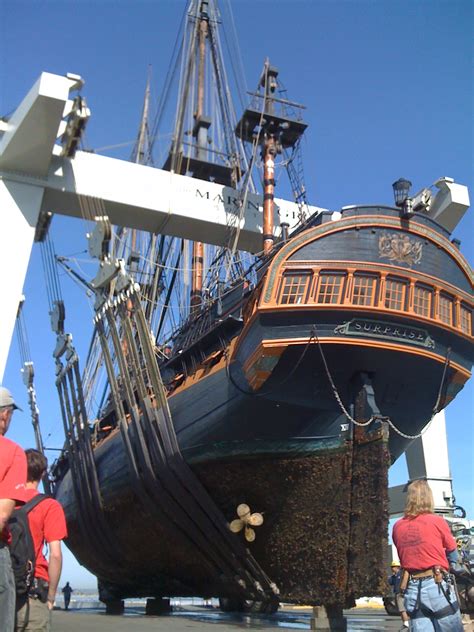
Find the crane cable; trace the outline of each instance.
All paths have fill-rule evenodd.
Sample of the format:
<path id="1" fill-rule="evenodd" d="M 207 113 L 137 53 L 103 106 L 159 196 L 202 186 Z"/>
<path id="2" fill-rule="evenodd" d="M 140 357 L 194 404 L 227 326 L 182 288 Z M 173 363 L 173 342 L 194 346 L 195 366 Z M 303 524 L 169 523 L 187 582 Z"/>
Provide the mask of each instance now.
<path id="1" fill-rule="evenodd" d="M 22 299 L 20 303 L 17 315 L 16 325 L 16 329 L 18 345 L 20 354 L 20 359 L 23 367 L 26 363 L 31 361 L 31 355 L 29 343 L 23 310 L 24 299 Z"/>
<path id="2" fill-rule="evenodd" d="M 54 245 L 50 236 L 48 233 L 45 239 L 40 244 L 40 248 L 44 275 L 48 301 L 50 311 L 52 311 L 55 304 L 62 300 L 62 296 L 58 273 L 56 265 L 56 258 Z"/>

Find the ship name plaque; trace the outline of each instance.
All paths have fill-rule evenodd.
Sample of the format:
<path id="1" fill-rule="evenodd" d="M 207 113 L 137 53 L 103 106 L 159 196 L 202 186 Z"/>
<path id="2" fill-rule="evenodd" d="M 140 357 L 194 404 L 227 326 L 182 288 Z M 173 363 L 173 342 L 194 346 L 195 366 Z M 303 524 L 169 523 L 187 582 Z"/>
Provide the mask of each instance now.
<path id="1" fill-rule="evenodd" d="M 353 336 L 359 336 L 394 340 L 398 342 L 401 341 L 431 349 L 435 349 L 435 343 L 426 330 L 407 326 L 389 322 L 384 322 L 359 318 L 354 318 L 335 327 L 334 333 Z"/>

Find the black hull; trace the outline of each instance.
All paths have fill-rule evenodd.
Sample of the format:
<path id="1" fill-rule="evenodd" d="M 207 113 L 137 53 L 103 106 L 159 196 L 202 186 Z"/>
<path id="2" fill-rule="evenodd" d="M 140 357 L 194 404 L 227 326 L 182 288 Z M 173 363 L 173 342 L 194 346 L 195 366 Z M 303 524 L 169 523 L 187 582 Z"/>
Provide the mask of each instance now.
<path id="1" fill-rule="evenodd" d="M 243 502 L 264 513 L 265 521 L 251 550 L 267 573 L 279 586 L 284 600 L 299 603 L 321 603 L 328 598 L 325 586 L 332 586 L 322 569 L 340 567 L 348 558 L 352 505 L 350 468 L 352 449 L 348 432 L 340 430 L 347 420 L 334 396 L 317 344 L 291 346 L 282 356 L 272 376 L 257 395 L 251 392 L 238 362 L 227 365 L 170 398 L 170 408 L 182 453 L 229 522 L 236 517 L 236 507 Z M 57 486 L 56 497 L 65 506 L 70 534 L 68 545 L 81 563 L 97 575 L 116 596 L 163 596 L 176 595 L 231 596 L 235 588 L 224 583 L 191 544 L 177 534 L 175 526 L 168 518 L 151 524 L 131 486 L 127 460 L 120 433 L 116 430 L 94 451 L 106 523 L 121 559 L 113 567 L 107 558 L 98 558 L 80 529 L 71 477 L 69 472 Z M 398 372 L 405 374 L 407 386 L 395 403 L 380 405 L 382 414 L 391 416 L 405 432 L 416 433 L 423 427 L 436 399 L 440 368 L 435 376 L 420 356 L 418 362 L 396 353 Z M 383 499 L 387 465 L 405 449 L 410 441 L 391 431 L 386 443 L 382 441 L 371 462 L 362 466 L 371 472 L 373 506 L 364 509 L 365 521 L 375 520 L 377 536 L 371 545 L 366 537 L 362 548 L 381 547 L 386 535 L 384 524 L 386 509 Z M 342 348 L 335 345 L 324 349 L 328 366 L 338 366 L 333 376 L 349 409 L 358 385 L 352 380 L 360 366 L 367 368 L 368 355 L 361 349 Z M 370 367 L 377 373 L 376 389 L 385 392 L 393 383 L 394 354 L 381 350 L 377 359 L 372 352 Z M 380 574 L 375 570 L 358 585 L 357 595 L 376 593 Z M 345 602 L 347 595 L 341 587 L 339 597 Z M 321 546 L 322 541 L 331 543 L 330 548 Z"/>
<path id="2" fill-rule="evenodd" d="M 387 509 L 386 493 L 388 454 L 381 430 L 374 432 L 368 441 L 358 445 L 348 440 L 333 439 L 308 442 L 290 457 L 281 453 L 277 442 L 267 442 L 266 451 L 248 458 L 209 459 L 193 466 L 193 470 L 229 521 L 235 518 L 237 505 L 245 501 L 252 509 L 264 512 L 264 524 L 258 528 L 255 542 L 249 545 L 255 558 L 279 588 L 281 600 L 297 603 L 351 603 L 352 599 L 365 594 L 377 593 L 382 587 L 383 572 L 372 560 L 379 560 L 385 544 Z M 109 597 L 190 595 L 213 596 L 239 596 L 234 585 L 226 584 L 207 558 L 201 555 L 179 532 L 171 521 L 154 522 L 147 518 L 140 501 L 128 485 L 126 465 L 120 438 L 117 434 L 98 453 L 97 461 L 109 537 L 121 555 L 112 566 L 105 557 L 98 558 L 80 530 L 70 476 L 66 476 L 57 490 L 57 497 L 65 506 L 69 529 L 68 545 L 81 563 L 95 573 L 108 592 Z"/>
<path id="3" fill-rule="evenodd" d="M 181 478 L 176 464 L 189 466 L 219 511 L 211 515 L 229 522 L 235 519 L 237 506 L 246 502 L 252 511 L 264 513 L 264 524 L 257 529 L 256 541 L 246 545 L 265 574 L 280 587 L 280 599 L 296 603 L 351 604 L 355 596 L 381 594 L 387 533 L 387 470 L 436 413 L 452 401 L 469 376 L 473 358 L 472 318 L 469 317 L 472 272 L 442 230 L 424 215 L 409 226 L 393 209 L 354 209 L 336 223 L 325 217 L 281 247 L 262 270 L 260 284 L 253 292 L 243 292 L 242 284 L 229 296 L 225 314 L 220 307 L 191 322 L 176 340 L 174 355 L 161 366 L 166 392 L 156 376 L 134 391 L 143 367 L 150 371 L 154 355 L 148 331 L 141 330 L 142 352 L 123 356 L 118 333 L 115 335 L 115 352 L 121 358 L 121 382 L 129 384 L 128 391 L 121 391 L 110 360 L 109 380 L 115 384 L 114 400 L 104 420 L 110 435 L 100 436 L 93 457 L 98 480 L 96 495 L 91 494 L 111 546 L 103 550 L 83 521 L 69 466 L 57 469 L 56 498 L 65 506 L 70 532 L 68 544 L 81 563 L 97 575 L 111 597 L 197 595 L 255 598 L 232 574 L 221 572 L 209 543 L 198 546 L 183 525 L 201 515 L 202 507 L 193 503 L 201 494 L 193 479 Z M 113 309 L 109 322 L 117 316 L 127 323 L 128 345 L 136 345 L 129 320 L 132 309 L 125 310 L 123 299 Z M 140 432 L 150 441 L 150 450 L 135 449 L 126 443 L 130 437 L 138 443 Z M 198 495 L 180 505 L 179 495 L 198 489 Z M 192 509 L 178 520 L 169 506 Z M 364 428 L 352 423 L 373 419 Z M 140 457 L 135 468 L 133 449 Z"/>

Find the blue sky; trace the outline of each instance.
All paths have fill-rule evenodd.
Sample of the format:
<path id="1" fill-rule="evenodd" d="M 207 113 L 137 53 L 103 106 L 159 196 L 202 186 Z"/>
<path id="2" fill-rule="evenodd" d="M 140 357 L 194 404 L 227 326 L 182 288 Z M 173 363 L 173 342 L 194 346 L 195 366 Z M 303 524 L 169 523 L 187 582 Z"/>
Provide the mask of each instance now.
<path id="1" fill-rule="evenodd" d="M 471 1 L 441 0 L 233 0 L 232 5 L 248 89 L 255 89 L 265 57 L 278 67 L 290 98 L 306 105 L 305 117 L 310 126 L 304 144 L 305 174 L 310 203 L 332 209 L 355 203 L 392 204 L 392 182 L 402 176 L 412 180 L 414 192 L 446 175 L 468 186 L 473 197 L 473 5 Z M 0 0 L 0 115 L 11 114 L 42 71 L 79 74 L 87 81 L 83 93 L 93 114 L 86 132 L 86 146 L 96 148 L 124 144 L 108 155 L 127 159 L 137 132 L 148 65 L 153 66 L 153 97 L 159 95 L 185 5 L 182 0 L 128 1 Z M 36 385 L 43 432 L 49 447 L 62 447 L 61 425 L 54 384 L 53 335 L 50 329 L 39 251 L 34 249 L 25 286 L 25 311 L 32 357 L 36 367 Z M 473 430 L 473 385 L 472 380 L 447 410 L 450 461 L 456 498 L 474 519 Z M 92 316 L 83 292 L 64 277 L 62 286 L 67 305 L 67 326 L 82 357 L 86 352 L 88 325 Z M 55 218 L 52 234 L 59 254 L 71 254 L 86 249 L 85 226 L 75 220 Z M 26 394 L 21 379 L 19 354 L 14 340 L 3 380 L 27 410 Z M 474 249 L 474 212 L 469 210 L 454 234 L 461 239 L 461 251 L 472 264 Z M 35 443 L 27 412 L 16 414 L 9 436 L 27 448 Z M 94 585 L 92 579 L 68 556 L 62 578 L 77 586 Z M 405 464 L 401 462 L 392 467 L 392 483 L 406 482 Z M 90 279 L 96 272 L 88 267 L 84 272 Z M 276 195 L 286 196 L 281 188 Z"/>

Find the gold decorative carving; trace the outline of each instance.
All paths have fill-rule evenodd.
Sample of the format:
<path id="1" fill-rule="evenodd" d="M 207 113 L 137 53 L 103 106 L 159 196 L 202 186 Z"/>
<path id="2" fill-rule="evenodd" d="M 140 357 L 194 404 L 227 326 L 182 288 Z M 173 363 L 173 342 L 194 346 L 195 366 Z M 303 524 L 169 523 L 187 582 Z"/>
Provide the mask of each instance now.
<path id="1" fill-rule="evenodd" d="M 421 241 L 412 239 L 406 234 L 396 232 L 394 233 L 383 233 L 379 238 L 379 256 L 382 258 L 387 258 L 392 261 L 404 263 L 410 266 L 420 263 L 422 256 L 422 249 L 423 245 Z"/>

